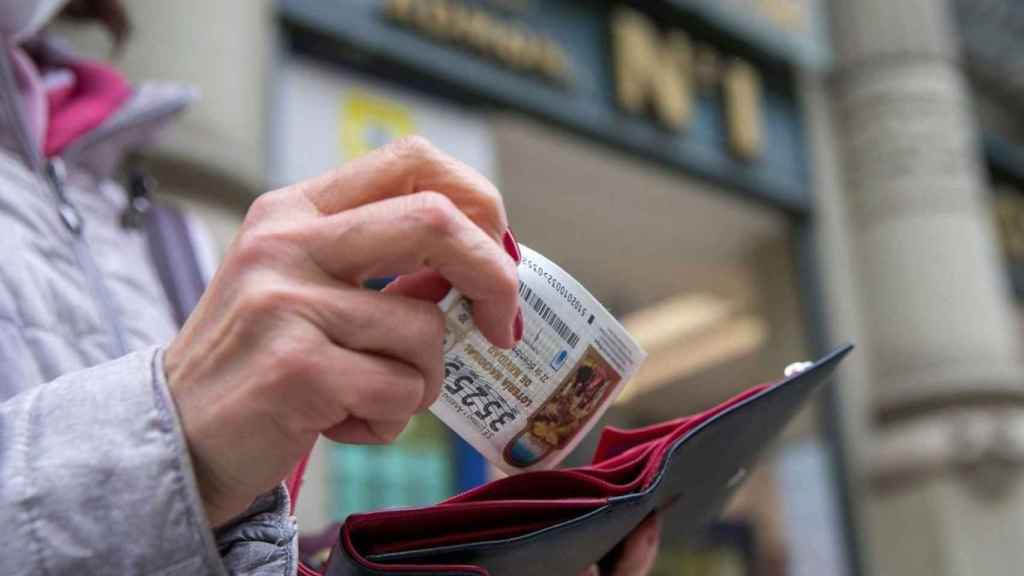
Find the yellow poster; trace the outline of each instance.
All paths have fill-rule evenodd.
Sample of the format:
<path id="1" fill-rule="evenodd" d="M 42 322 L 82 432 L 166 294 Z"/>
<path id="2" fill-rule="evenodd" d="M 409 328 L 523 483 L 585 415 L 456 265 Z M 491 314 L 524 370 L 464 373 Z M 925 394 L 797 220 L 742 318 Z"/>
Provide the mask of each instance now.
<path id="1" fill-rule="evenodd" d="M 342 99 L 340 114 L 341 149 L 344 156 L 343 160 L 349 160 L 363 155 L 393 140 L 415 132 L 415 123 L 412 109 L 402 103 L 360 90 L 350 90 Z"/>

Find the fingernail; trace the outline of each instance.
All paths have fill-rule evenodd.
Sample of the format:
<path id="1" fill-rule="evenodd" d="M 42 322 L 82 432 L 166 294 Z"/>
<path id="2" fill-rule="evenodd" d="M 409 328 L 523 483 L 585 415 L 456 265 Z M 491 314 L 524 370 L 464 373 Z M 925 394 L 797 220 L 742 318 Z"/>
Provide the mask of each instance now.
<path id="1" fill-rule="evenodd" d="M 518 264 L 520 263 L 522 258 L 518 243 L 515 238 L 511 230 L 507 229 L 502 236 L 502 241 L 504 248 L 509 255 Z"/>
<path id="2" fill-rule="evenodd" d="M 517 343 L 522 340 L 524 331 L 524 322 L 522 314 L 522 310 L 523 309 L 519 308 L 516 315 L 513 326 L 513 331 L 514 339 Z"/>

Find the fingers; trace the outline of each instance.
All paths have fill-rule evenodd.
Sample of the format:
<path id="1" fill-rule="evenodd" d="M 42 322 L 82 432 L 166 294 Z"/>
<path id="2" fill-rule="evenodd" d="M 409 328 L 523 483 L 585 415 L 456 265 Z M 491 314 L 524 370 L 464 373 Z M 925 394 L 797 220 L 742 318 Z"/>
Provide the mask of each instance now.
<path id="1" fill-rule="evenodd" d="M 334 348 L 328 352 L 332 364 L 339 368 L 334 379 L 326 383 L 319 396 L 329 398 L 324 405 L 333 407 L 331 417 L 337 423 L 321 431 L 322 435 L 336 442 L 352 444 L 388 444 L 397 439 L 415 413 L 419 411 L 427 394 L 425 382 L 419 373 L 404 363 L 380 356 L 355 352 L 342 348 Z"/>
<path id="2" fill-rule="evenodd" d="M 349 163 L 334 171 L 299 185 L 300 189 L 307 199 L 315 205 L 321 213 L 332 214 L 382 200 L 429 190 L 443 194 L 492 238 L 497 240 L 509 226 L 500 194 L 493 184 L 474 170 L 437 149 L 420 136 L 401 139 Z"/>
<path id="3" fill-rule="evenodd" d="M 475 324 L 493 344 L 507 348 L 515 344 L 513 322 L 518 310 L 518 279 L 515 263 L 499 244 L 493 241 L 449 200 L 440 194 L 426 192 L 375 202 L 320 219 L 308 229 L 307 251 L 315 263 L 330 275 L 360 286 L 367 278 L 415 273 L 428 269 L 434 270 L 472 301 Z"/>
<path id="4" fill-rule="evenodd" d="M 324 368 L 315 384 L 316 390 L 308 398 L 310 412 L 319 414 L 320 431 L 348 419 L 355 419 L 370 422 L 391 422 L 406 421 L 419 410 L 427 393 L 425 379 L 417 369 L 404 362 L 378 355 L 326 345 L 323 355 Z"/>
<path id="5" fill-rule="evenodd" d="M 348 444 L 373 445 L 390 443 L 397 439 L 407 426 L 409 419 L 404 419 L 392 421 L 367 421 L 356 418 L 351 418 L 321 433 L 327 438 L 336 442 Z"/>
<path id="6" fill-rule="evenodd" d="M 436 303 L 443 299 L 452 287 L 451 283 L 434 270 L 426 270 L 416 273 L 400 276 L 385 287 L 383 292 L 399 294 L 407 297 Z"/>
<path id="7" fill-rule="evenodd" d="M 621 556 L 613 571 L 613 576 L 647 576 L 652 570 L 656 561 L 660 542 L 660 518 L 656 514 L 650 516 L 633 531 L 624 542 Z"/>
<path id="8" fill-rule="evenodd" d="M 356 288 L 337 289 L 331 286 L 312 291 L 308 307 L 313 321 L 333 343 L 342 348 L 390 358 L 408 364 L 420 373 L 424 382 L 423 395 L 417 409 L 424 409 L 436 400 L 443 376 L 443 361 L 444 317 L 434 302 L 407 297 L 396 293 L 382 293 Z"/>

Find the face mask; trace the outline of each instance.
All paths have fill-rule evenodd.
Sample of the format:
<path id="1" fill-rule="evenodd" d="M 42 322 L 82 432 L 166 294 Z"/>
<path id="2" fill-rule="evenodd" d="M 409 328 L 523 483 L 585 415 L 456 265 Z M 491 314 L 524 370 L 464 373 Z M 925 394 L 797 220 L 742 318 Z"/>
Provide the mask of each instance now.
<path id="1" fill-rule="evenodd" d="M 44 27 L 69 0 L 0 0 L 0 37 L 6 40 L 20 41 L 31 37 Z"/>

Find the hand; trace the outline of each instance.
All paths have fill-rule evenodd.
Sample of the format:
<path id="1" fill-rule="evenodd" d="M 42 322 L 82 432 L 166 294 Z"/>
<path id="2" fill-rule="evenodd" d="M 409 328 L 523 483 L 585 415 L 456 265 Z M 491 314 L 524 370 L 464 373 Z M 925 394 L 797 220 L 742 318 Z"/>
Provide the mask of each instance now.
<path id="1" fill-rule="evenodd" d="M 182 423 L 208 519 L 216 527 L 244 511 L 256 497 L 277 485 L 322 434 L 341 443 L 387 443 L 397 437 L 413 414 L 429 406 L 438 396 L 442 375 L 443 318 L 434 302 L 421 299 L 450 283 L 472 301 L 475 324 L 493 344 L 507 348 L 515 343 L 518 306 L 516 264 L 501 244 L 508 243 L 506 214 L 500 195 L 489 181 L 418 138 L 402 140 L 319 178 L 266 194 L 257 199 L 200 303 L 165 353 L 165 372 Z M 366 278 L 405 275 L 380 294 L 361 287 Z"/>
<path id="2" fill-rule="evenodd" d="M 582 572 L 580 576 L 648 576 L 654 568 L 660 541 L 660 518 L 656 515 L 652 515 L 639 525 L 622 543 L 622 553 L 611 574 L 607 575 L 602 574 L 596 564 Z"/>

